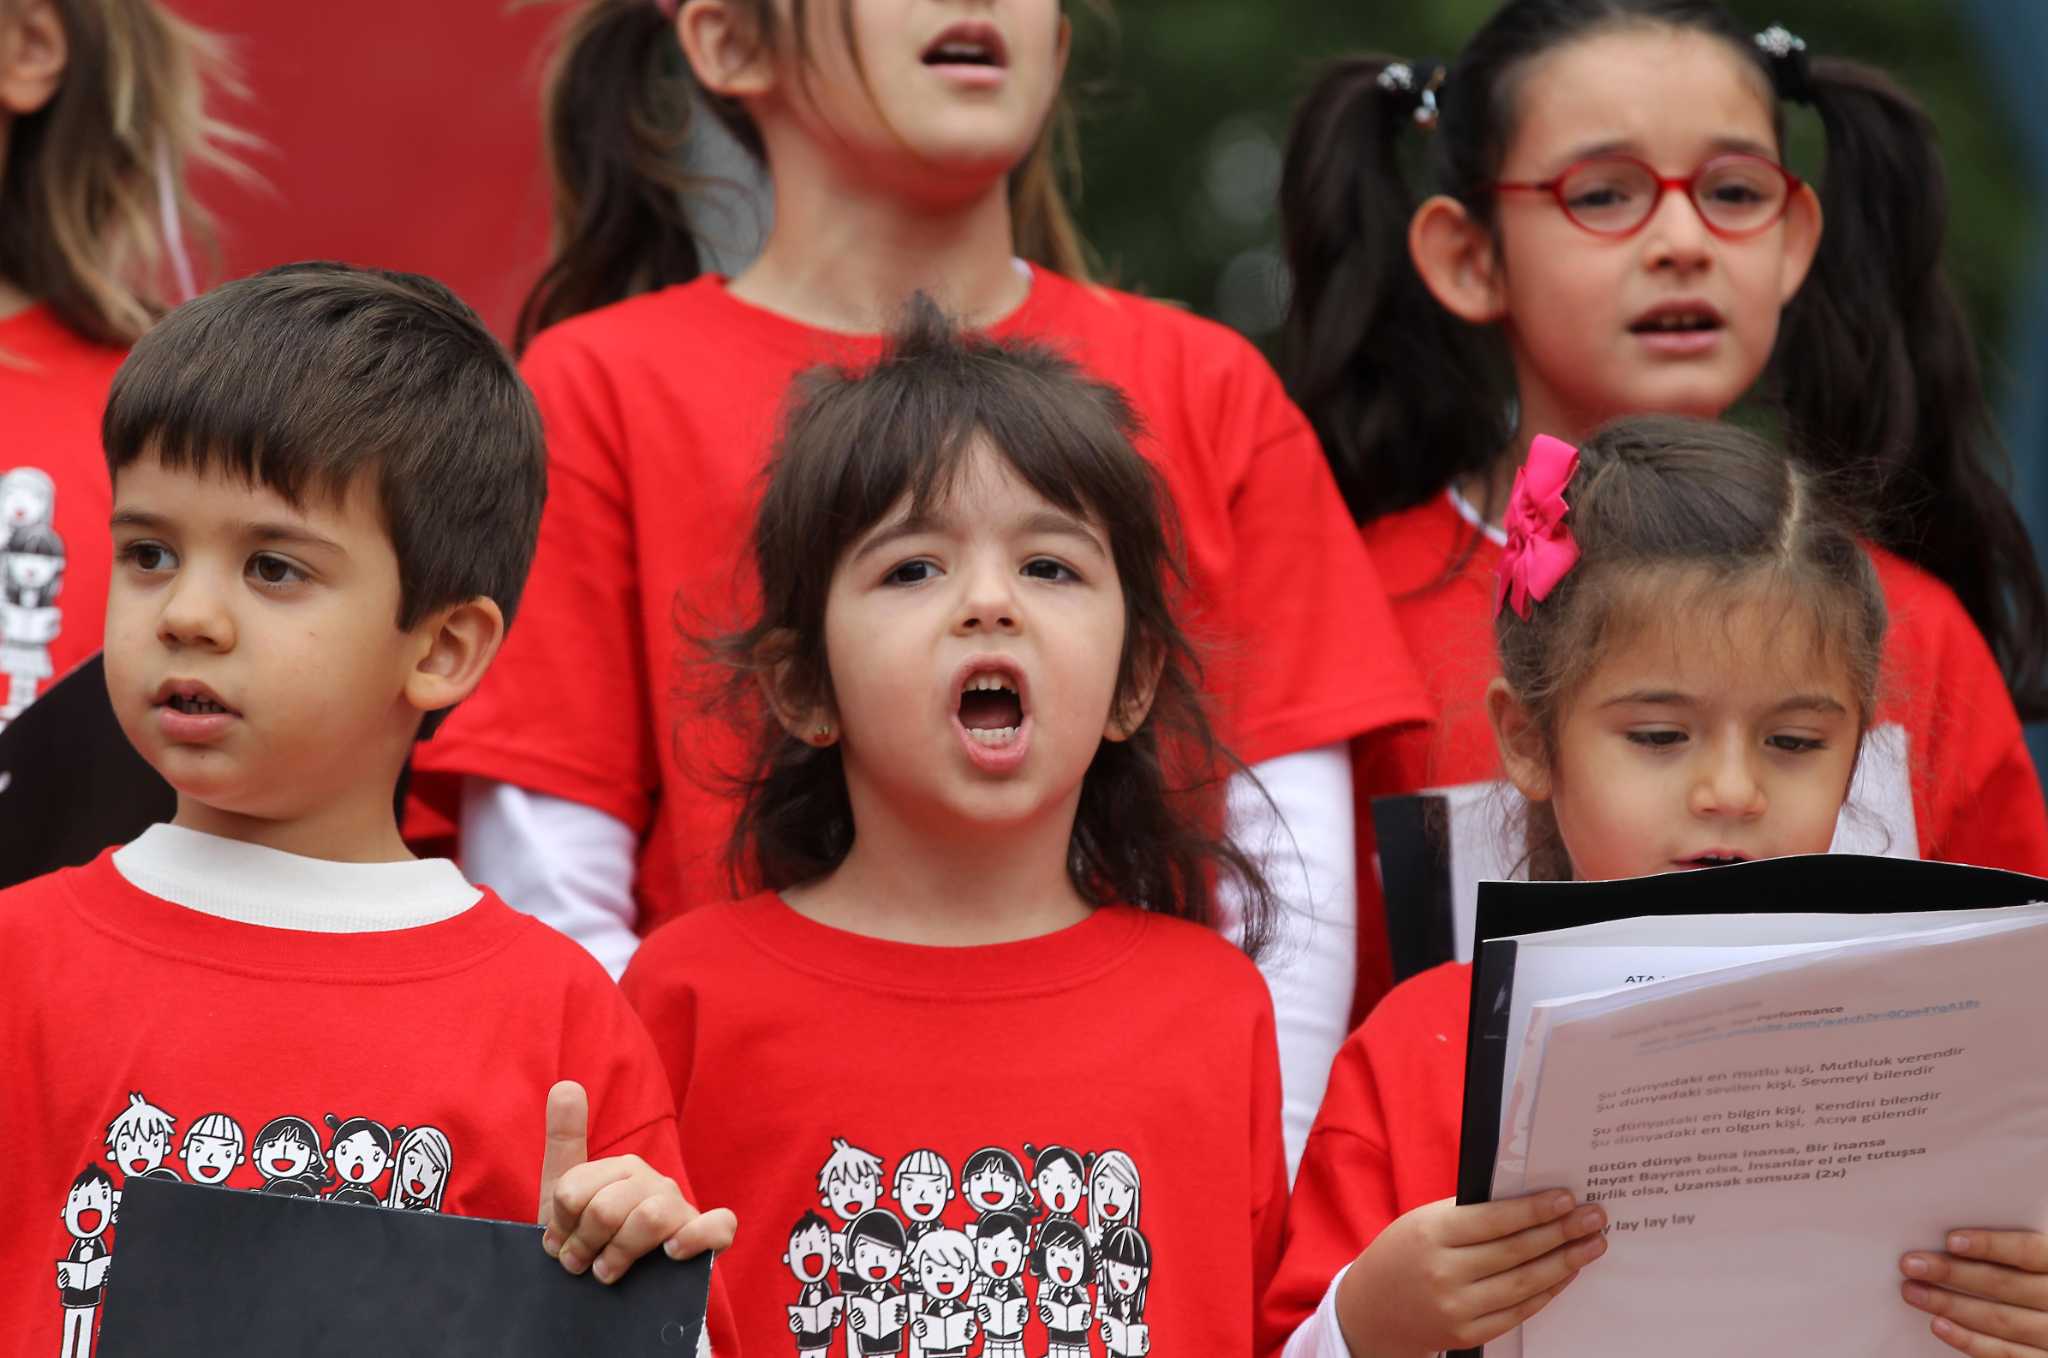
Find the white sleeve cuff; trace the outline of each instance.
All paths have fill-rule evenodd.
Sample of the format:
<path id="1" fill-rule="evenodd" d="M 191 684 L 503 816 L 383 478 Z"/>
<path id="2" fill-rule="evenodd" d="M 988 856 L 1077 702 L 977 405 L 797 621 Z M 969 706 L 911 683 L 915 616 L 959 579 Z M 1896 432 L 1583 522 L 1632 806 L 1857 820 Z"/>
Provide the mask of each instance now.
<path id="1" fill-rule="evenodd" d="M 1270 946 L 1260 964 L 1273 996 L 1283 1091 L 1283 1128 L 1290 1181 L 1324 1094 L 1332 1061 L 1348 1033 L 1357 959 L 1357 913 L 1352 782 L 1348 745 L 1339 743 L 1266 761 L 1250 770 L 1258 785 L 1239 774 L 1229 787 L 1228 831 L 1233 841 L 1261 865 L 1280 908 Z M 1239 910 L 1227 882 L 1222 903 L 1225 916 L 1234 920 Z"/>
<path id="2" fill-rule="evenodd" d="M 1296 1329 L 1285 1345 L 1281 1358 L 1352 1358 L 1337 1318 L 1336 1301 L 1338 1286 L 1350 1268 L 1348 1263 L 1331 1282 L 1315 1312 Z"/>
<path id="3" fill-rule="evenodd" d="M 586 805 L 492 780 L 469 777 L 463 783 L 460 834 L 462 868 L 471 881 L 491 887 L 510 905 L 552 926 L 586 948 L 615 979 L 622 974 L 639 943 L 634 927 L 638 911 L 632 894 L 638 838 L 626 823 Z"/>

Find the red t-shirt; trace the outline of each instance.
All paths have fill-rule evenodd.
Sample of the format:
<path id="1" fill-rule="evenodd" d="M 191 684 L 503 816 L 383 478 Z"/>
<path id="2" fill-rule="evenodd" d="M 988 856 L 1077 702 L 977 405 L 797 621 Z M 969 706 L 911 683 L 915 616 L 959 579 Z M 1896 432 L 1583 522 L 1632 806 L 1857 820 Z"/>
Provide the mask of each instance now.
<path id="1" fill-rule="evenodd" d="M 1310 1132 L 1293 1189 L 1284 1254 L 1263 1308 L 1268 1329 L 1284 1338 L 1312 1314 L 1339 1271 L 1395 1219 L 1414 1208 L 1455 1195 L 1464 1082 L 1471 969 L 1468 964 L 1444 964 L 1397 986 L 1340 1048 L 1319 1114 Z"/>
<path id="2" fill-rule="evenodd" d="M 8 962 L 0 1032 L 11 1075 L 0 1083 L 0 1177 L 17 1224 L 0 1243 L 0 1311 L 11 1320 L 0 1351 L 42 1357 L 58 1350 L 66 1324 L 96 1324 L 66 1312 L 96 1306 L 119 1273 L 58 1272 L 57 1261 L 85 1262 L 119 1241 L 110 1194 L 139 1173 L 262 1191 L 522 1221 L 536 1217 L 547 1089 L 559 1078 L 576 1078 L 590 1095 L 590 1156 L 634 1153 L 681 1180 L 674 1114 L 666 1081 L 643 1028 L 600 968 L 575 945 L 489 895 L 454 918 L 416 928 L 352 934 L 307 933 L 218 919 L 144 893 L 120 875 L 109 852 L 88 863 L 0 892 L 0 955 Z M 722 1296 L 711 1325 L 718 1353 L 735 1353 Z M 273 1285 L 320 1291 L 282 1258 Z"/>
<path id="3" fill-rule="evenodd" d="M 942 1228 L 970 1238 L 978 1264 L 967 1303 L 989 1307 L 980 1328 L 1042 1355 L 1055 1332 L 1082 1333 L 1092 1355 L 1142 1352 L 1138 1324 L 1155 1352 L 1230 1356 L 1268 1352 L 1255 1338 L 1255 1312 L 1278 1255 L 1287 1197 L 1273 1019 L 1266 987 L 1252 964 L 1209 929 L 1124 907 L 1103 907 L 1075 926 L 1038 938 L 988 947 L 934 948 L 878 940 L 813 923 L 771 894 L 695 910 L 649 937 L 621 983 L 656 1039 L 677 1094 L 685 1157 L 697 1186 L 747 1223 L 720 1262 L 749 1352 L 789 1351 L 794 1306 L 819 1307 L 818 1293 L 797 1270 L 808 1253 L 842 1299 L 838 1331 L 856 1299 L 919 1290 L 889 1256 L 863 1261 L 845 1242 L 869 1209 L 879 1237 L 914 1240 Z M 804 1226 L 832 1237 L 833 1266 L 791 1242 Z M 1047 1247 L 1041 1269 L 1024 1268 L 1019 1240 Z M 1111 1264 L 1147 1258 L 1144 1276 L 1108 1274 Z"/>
<path id="4" fill-rule="evenodd" d="M 443 817 L 454 809 L 452 774 L 478 775 L 591 805 L 642 833 L 636 888 L 643 932 L 691 905 L 732 895 L 722 866 L 734 803 L 720 779 L 745 761 L 734 735 L 701 705 L 706 667 L 688 639 L 734 628 L 753 590 L 748 544 L 753 506 L 792 375 L 823 361 L 871 361 L 880 339 L 821 332 L 733 298 L 720 278 L 708 277 L 574 318 L 537 338 L 522 366 L 544 413 L 551 479 L 535 565 L 518 620 L 484 684 L 415 755 L 416 788 Z M 1233 332 L 1175 309 L 1038 271 L 1027 302 L 992 333 L 1045 340 L 1128 394 L 1149 430 L 1141 448 L 1163 472 L 1181 519 L 1193 590 L 1181 622 L 1208 643 L 1207 676 L 1224 742 L 1248 764 L 1428 717 L 1427 701 L 1394 636 L 1385 595 L 1348 521 L 1311 430 L 1258 352 Z"/>
<path id="5" fill-rule="evenodd" d="M 1904 728 L 1909 765 L 1894 776 L 1909 780 L 1920 857 L 2037 873 L 2048 872 L 2048 812 L 2014 707 L 1990 649 L 1952 592 L 1928 572 L 1882 549 L 1870 549 L 1890 614 L 1877 722 Z M 1485 688 L 1499 672 L 1492 635 L 1498 545 L 1476 531 L 1446 495 L 1368 524 L 1363 534 L 1391 598 L 1402 636 L 1440 710 L 1439 726 L 1353 747 L 1361 864 L 1371 864 L 1371 797 L 1492 779 L 1500 774 L 1499 757 L 1484 705 Z M 1362 1017 L 1392 982 L 1376 874 L 1360 873 L 1360 961 L 1355 1016 Z M 1463 559 L 1459 569 L 1446 580 L 1446 565 Z"/>
<path id="6" fill-rule="evenodd" d="M 35 306 L 0 322 L 0 726 L 57 678 L 101 648 L 112 551 L 109 530 L 112 497 L 100 432 L 109 385 L 126 352 L 83 339 L 61 325 L 45 307 Z"/>

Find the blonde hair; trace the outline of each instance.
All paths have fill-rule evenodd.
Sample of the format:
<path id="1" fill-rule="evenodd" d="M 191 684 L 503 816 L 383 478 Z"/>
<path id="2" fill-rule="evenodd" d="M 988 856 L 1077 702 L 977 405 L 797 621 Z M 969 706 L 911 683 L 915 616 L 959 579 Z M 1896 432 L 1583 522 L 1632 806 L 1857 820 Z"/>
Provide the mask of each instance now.
<path id="1" fill-rule="evenodd" d="M 54 0 L 70 52 L 61 85 L 47 105 L 13 123 L 0 182 L 0 275 L 49 306 L 63 325 L 90 339 L 118 345 L 133 343 L 165 308 L 163 281 L 185 270 L 181 234 L 210 247 L 212 224 L 185 187 L 186 170 L 196 162 L 247 176 L 233 152 L 255 140 L 214 117 L 207 108 L 208 88 L 243 94 L 220 38 L 180 19 L 150 0 Z"/>

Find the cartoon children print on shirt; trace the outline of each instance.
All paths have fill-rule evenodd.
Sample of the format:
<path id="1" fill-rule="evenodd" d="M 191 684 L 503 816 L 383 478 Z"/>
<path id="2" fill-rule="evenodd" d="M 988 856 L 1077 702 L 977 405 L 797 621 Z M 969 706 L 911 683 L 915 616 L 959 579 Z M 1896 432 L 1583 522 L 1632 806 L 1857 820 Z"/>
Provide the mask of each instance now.
<path id="1" fill-rule="evenodd" d="M 1023 1358 L 1023 1334 L 1030 1311 L 1022 1280 L 1026 1265 L 1029 1225 L 1024 1216 L 1007 1211 L 994 1211 L 978 1219 L 973 1234 L 977 1280 L 974 1290 L 974 1306 L 987 1338 L 981 1358 Z"/>
<path id="2" fill-rule="evenodd" d="M 246 1162 L 244 1131 L 234 1120 L 223 1113 L 216 1112 L 205 1115 L 190 1125 L 179 1151 L 192 1183 L 204 1185 L 220 1185 L 231 1175 L 236 1167 Z"/>
<path id="3" fill-rule="evenodd" d="M 422 1125 L 407 1132 L 402 1127 L 397 1130 L 401 1136 L 396 1155 L 396 1169 L 383 1205 L 409 1210 L 439 1212 L 452 1166 L 452 1148 L 446 1135 L 437 1128 Z"/>
<path id="4" fill-rule="evenodd" d="M 980 1324 L 968 1297 L 975 1270 L 974 1245 L 964 1233 L 940 1226 L 923 1234 L 912 1247 L 907 1271 L 912 1284 L 909 1325 L 914 1343 L 926 1358 L 966 1358 Z"/>
<path id="5" fill-rule="evenodd" d="M 49 648 L 61 630 L 61 611 L 55 606 L 66 561 L 63 544 L 54 529 L 55 484 L 48 474 L 34 467 L 19 467 L 0 475 L 0 672 L 7 682 L 0 696 L 0 727 L 18 715 L 37 695 L 40 685 L 55 673 Z"/>
<path id="6" fill-rule="evenodd" d="M 128 1104 L 110 1123 L 106 1130 L 105 1144 L 115 1166 L 122 1171 L 124 1178 L 153 1177 L 177 1180 L 179 1175 L 163 1163 L 169 1155 L 175 1121 L 169 1113 L 150 1104 L 141 1093 L 130 1093 Z"/>
<path id="7" fill-rule="evenodd" d="M 1056 1221 L 1074 1222 L 1086 1194 L 1092 1156 L 1085 1156 L 1065 1146 L 1053 1145 L 1038 1150 L 1027 1142 L 1023 1148 L 1032 1161 L 1031 1185 L 1045 1210 L 1045 1215 L 1038 1224 L 1039 1232 Z"/>
<path id="8" fill-rule="evenodd" d="M 1119 1225 L 1108 1230 L 1099 1255 L 1100 1279 L 1100 1331 L 1111 1358 L 1143 1358 L 1150 1350 L 1149 1328 L 1143 1320 L 1152 1262 L 1149 1242 L 1134 1225 Z"/>
<path id="9" fill-rule="evenodd" d="M 831 1151 L 818 1176 L 819 1204 L 828 1209 L 843 1223 L 850 1223 L 878 1204 L 881 1197 L 882 1159 L 873 1153 L 853 1146 L 845 1139 L 833 1138 Z M 843 1292 L 855 1285 L 851 1274 L 846 1226 L 842 1226 L 834 1241 L 833 1254 Z"/>
<path id="10" fill-rule="evenodd" d="M 887 1208 L 875 1208 L 860 1215 L 846 1231 L 847 1270 L 854 1280 L 846 1292 L 846 1323 L 853 1354 L 861 1358 L 878 1358 L 903 1352 L 909 1305 L 898 1276 L 908 1253 L 903 1225 Z"/>
<path id="11" fill-rule="evenodd" d="M 843 1299 L 833 1294 L 825 1279 L 831 1270 L 834 1239 L 831 1224 L 815 1212 L 807 1210 L 792 1229 L 783 1261 L 800 1285 L 797 1298 L 788 1308 L 789 1328 L 795 1337 L 799 1358 L 825 1358 L 835 1332 L 843 1318 Z"/>
<path id="12" fill-rule="evenodd" d="M 257 1133 L 252 1159 L 264 1182 L 260 1191 L 284 1196 L 315 1197 L 334 1185 L 334 1181 L 327 1175 L 319 1135 L 309 1121 L 287 1114 L 273 1119 Z"/>
<path id="13" fill-rule="evenodd" d="M 339 1185 L 329 1197 L 331 1202 L 373 1206 L 382 1205 L 375 1184 L 392 1160 L 394 1138 L 403 1137 L 407 1129 L 403 1125 L 391 1130 L 371 1119 L 356 1116 L 345 1121 L 330 1113 L 324 1119 L 332 1133 L 326 1157 L 331 1163 Z"/>
<path id="14" fill-rule="evenodd" d="M 1120 1150 L 1110 1149 L 1094 1156 L 1088 1191 L 1090 1207 L 1088 1232 L 1091 1243 L 1101 1252 L 1107 1234 L 1120 1225 L 1137 1226 L 1140 1222 L 1140 1181 L 1136 1165 L 1129 1155 Z"/>
<path id="15" fill-rule="evenodd" d="M 962 1168 L 962 1186 L 967 1203 L 978 1219 L 994 1213 L 1016 1211 L 1028 1218 L 1033 1206 L 1028 1183 L 1019 1159 L 1007 1149 L 991 1146 L 976 1151 L 967 1158 Z"/>
<path id="16" fill-rule="evenodd" d="M 58 1295 L 64 1313 L 61 1358 L 91 1358 L 98 1309 L 104 1300 L 111 1251 L 103 1237 L 113 1222 L 116 1196 L 113 1180 L 97 1163 L 89 1164 L 74 1180 L 60 1215 L 74 1243 L 56 1266 Z"/>
<path id="17" fill-rule="evenodd" d="M 1045 1358 L 1091 1358 L 1089 1340 L 1093 1322 L 1093 1301 L 1089 1288 L 1095 1277 L 1095 1256 L 1084 1229 L 1070 1217 L 1052 1216 L 1041 1223 L 1038 1241 L 1030 1260 L 1031 1272 L 1043 1281 L 1037 1296 L 1037 1312 L 1048 1333 L 1049 1347 Z"/>

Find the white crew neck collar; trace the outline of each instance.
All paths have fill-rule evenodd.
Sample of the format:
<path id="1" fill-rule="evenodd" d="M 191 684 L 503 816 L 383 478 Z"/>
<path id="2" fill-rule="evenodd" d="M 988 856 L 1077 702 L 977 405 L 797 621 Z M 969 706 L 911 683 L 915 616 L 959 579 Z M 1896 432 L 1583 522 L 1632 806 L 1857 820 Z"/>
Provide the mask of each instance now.
<path id="1" fill-rule="evenodd" d="M 452 918 L 476 904 L 483 896 L 448 858 L 379 863 L 344 863 L 301 856 L 168 824 L 156 824 L 113 854 L 113 866 L 127 882 L 145 892 L 209 916 L 264 927 L 334 934 L 377 932 L 419 927 Z"/>

